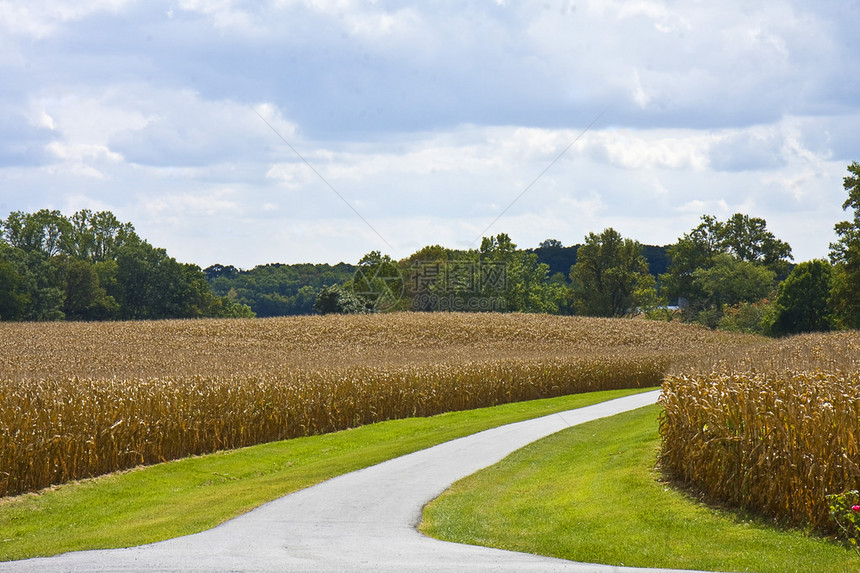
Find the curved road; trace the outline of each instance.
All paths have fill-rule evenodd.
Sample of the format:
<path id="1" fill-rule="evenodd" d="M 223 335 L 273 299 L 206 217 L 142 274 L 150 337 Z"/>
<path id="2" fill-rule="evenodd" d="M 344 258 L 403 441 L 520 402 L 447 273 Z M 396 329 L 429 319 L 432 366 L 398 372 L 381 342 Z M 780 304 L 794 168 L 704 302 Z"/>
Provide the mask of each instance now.
<path id="1" fill-rule="evenodd" d="M 274 501 L 208 531 L 148 545 L 123 549 L 74 552 L 47 558 L 0 563 L 0 572 L 156 572 L 276 572 L 295 571 L 380 572 L 424 571 L 573 572 L 647 571 L 640 569 L 584 564 L 527 554 L 444 542 L 423 536 L 416 530 L 423 506 L 443 492 L 452 482 L 490 465 L 531 442 L 571 426 L 655 403 L 660 391 L 651 391 L 549 416 L 503 426 L 448 442 L 323 482 Z"/>

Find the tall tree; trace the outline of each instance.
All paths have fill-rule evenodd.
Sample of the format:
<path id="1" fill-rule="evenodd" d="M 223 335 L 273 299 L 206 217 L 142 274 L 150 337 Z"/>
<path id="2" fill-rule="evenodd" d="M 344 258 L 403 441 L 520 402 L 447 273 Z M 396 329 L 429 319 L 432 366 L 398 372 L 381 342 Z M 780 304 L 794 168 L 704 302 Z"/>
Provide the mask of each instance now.
<path id="1" fill-rule="evenodd" d="M 703 215 L 700 224 L 668 248 L 667 253 L 671 261 L 667 272 L 660 276 L 663 292 L 670 298 L 686 299 L 688 303 L 704 299 L 704 294 L 696 284 L 693 275 L 696 270 L 712 266 L 714 258 L 718 253 L 723 252 L 719 237 L 720 231 L 720 225 L 714 216 Z"/>
<path id="2" fill-rule="evenodd" d="M 834 266 L 834 283 L 832 297 L 835 313 L 835 319 L 840 326 L 851 328 L 860 328 L 860 165 L 855 161 L 848 166 L 849 175 L 844 177 L 843 185 L 849 196 L 842 205 L 843 210 L 854 209 L 852 220 L 840 222 L 834 227 L 839 240 L 830 245 L 830 259 Z"/>
<path id="3" fill-rule="evenodd" d="M 506 233 L 483 238 L 479 253 L 479 265 L 477 275 L 481 302 L 487 303 L 501 296 L 504 300 L 504 310 L 514 312 L 534 312 L 557 313 L 564 302 L 566 290 L 561 284 L 548 282 L 549 265 L 539 262 L 536 254 L 519 250 Z M 491 304 L 483 304 L 487 310 L 500 310 Z"/>
<path id="4" fill-rule="evenodd" d="M 0 243 L 0 264 L 4 278 L 0 279 L 0 295 L 9 298 L 2 306 L 6 308 L 5 313 L 0 315 L 5 320 L 27 320 L 36 321 L 61 320 L 65 317 L 62 310 L 63 300 L 63 291 L 59 284 L 57 269 L 52 259 L 39 249 L 28 251 Z"/>
<path id="5" fill-rule="evenodd" d="M 693 274 L 694 284 L 709 297 L 710 305 L 718 308 L 724 305 L 734 305 L 744 302 L 752 302 L 760 300 L 768 295 L 775 286 L 775 273 L 769 269 L 745 260 L 741 260 L 726 253 L 721 253 L 715 257 L 713 264 L 709 267 L 697 269 Z"/>
<path id="6" fill-rule="evenodd" d="M 25 278 L 19 270 L 19 266 L 12 260 L 12 248 L 0 241 L 0 320 L 15 321 L 25 319 L 27 307 L 30 301 L 30 294 Z"/>
<path id="7" fill-rule="evenodd" d="M 368 309 L 377 312 L 396 310 L 402 309 L 404 304 L 405 282 L 403 274 L 399 266 L 388 256 L 376 250 L 363 256 L 359 262 L 352 283 L 353 291 L 360 299 L 364 300 Z"/>
<path id="8" fill-rule="evenodd" d="M 35 213 L 26 213 L 19 211 L 10 213 L 2 226 L 4 238 L 13 247 L 18 248 L 26 252 L 38 251 L 49 257 L 62 253 L 62 240 L 71 228 L 69 221 L 58 211 L 43 209 Z"/>
<path id="9" fill-rule="evenodd" d="M 104 320 L 116 317 L 119 311 L 119 306 L 100 284 L 99 275 L 94 265 L 90 261 L 65 258 L 59 262 L 59 272 L 64 290 L 64 299 L 63 310 L 67 319 L 76 320 Z"/>
<path id="10" fill-rule="evenodd" d="M 70 220 L 70 227 L 63 244 L 64 252 L 77 259 L 88 260 L 94 263 L 116 259 L 119 250 L 123 245 L 140 241 L 131 223 L 121 223 L 113 213 L 107 211 L 95 212 L 88 210 L 82 210 L 75 213 Z"/>
<path id="11" fill-rule="evenodd" d="M 774 335 L 782 335 L 806 332 L 827 331 L 833 327 L 833 319 L 829 301 L 832 285 L 832 272 L 830 263 L 823 260 L 815 260 L 798 264 L 780 285 L 774 305 L 776 315 L 771 329 Z"/>
<path id="12" fill-rule="evenodd" d="M 732 254 L 741 260 L 765 266 L 780 276 L 786 276 L 789 262 L 792 258 L 792 251 L 789 244 L 776 238 L 766 227 L 766 223 L 764 219 L 737 213 L 730 218 L 724 223 L 718 225 L 719 244 L 724 251 Z"/>
<path id="13" fill-rule="evenodd" d="M 629 316 L 636 313 L 641 300 L 654 296 L 654 278 L 648 271 L 648 265 L 642 253 L 642 248 L 639 243 L 630 239 L 625 239 L 614 229 L 608 228 L 599 235 L 591 233 L 587 236 L 585 244 L 580 247 L 577 254 L 577 263 L 571 268 L 571 278 L 574 283 L 574 293 L 577 311 L 585 315 L 611 317 Z"/>
<path id="14" fill-rule="evenodd" d="M 663 292 L 669 298 L 678 298 L 682 306 L 685 320 L 696 320 L 703 311 L 708 313 L 708 323 L 712 324 L 719 320 L 722 310 L 721 305 L 738 298 L 738 290 L 746 280 L 756 277 L 763 282 L 755 288 L 748 284 L 749 292 L 771 292 L 774 277 L 783 277 L 787 274 L 788 262 L 792 257 L 790 245 L 776 238 L 767 228 L 765 220 L 736 213 L 724 223 L 709 215 L 702 216 L 700 224 L 668 249 L 670 263 L 666 273 L 660 275 Z M 724 287 L 731 290 L 724 293 L 704 290 L 706 285 L 711 289 Z M 750 265 L 768 270 L 768 274 L 753 272 Z M 735 265 L 724 257 L 729 257 L 746 265 Z M 720 269 L 714 269 L 718 262 Z"/>

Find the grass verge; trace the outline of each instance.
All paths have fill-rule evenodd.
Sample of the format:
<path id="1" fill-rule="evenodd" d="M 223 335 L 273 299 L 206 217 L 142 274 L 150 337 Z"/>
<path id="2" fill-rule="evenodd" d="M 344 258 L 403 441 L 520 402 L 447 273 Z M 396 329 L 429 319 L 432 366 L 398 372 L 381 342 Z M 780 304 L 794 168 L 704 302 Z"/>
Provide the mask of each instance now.
<path id="1" fill-rule="evenodd" d="M 527 446 L 495 465 L 457 482 L 451 489 L 425 508 L 421 531 L 439 539 L 553 556 L 578 561 L 617 565 L 724 571 L 749 571 L 783 573 L 794 571 L 840 572 L 860 570 L 860 557 L 836 543 L 798 531 L 775 528 L 765 521 L 705 506 L 659 482 L 654 467 L 659 445 L 657 430 L 658 406 L 652 406 L 571 428 Z"/>
<path id="2" fill-rule="evenodd" d="M 68 484 L 40 492 L 0 500 L 0 561 L 52 555 L 74 550 L 124 547 L 153 542 L 205 530 L 271 500 L 330 478 L 459 437 L 504 424 L 575 408 L 647 390 L 636 389 L 598 392 L 509 404 L 476 410 L 448 413 L 426 418 L 414 418 L 384 422 L 335 433 L 289 440 L 185 459 Z"/>

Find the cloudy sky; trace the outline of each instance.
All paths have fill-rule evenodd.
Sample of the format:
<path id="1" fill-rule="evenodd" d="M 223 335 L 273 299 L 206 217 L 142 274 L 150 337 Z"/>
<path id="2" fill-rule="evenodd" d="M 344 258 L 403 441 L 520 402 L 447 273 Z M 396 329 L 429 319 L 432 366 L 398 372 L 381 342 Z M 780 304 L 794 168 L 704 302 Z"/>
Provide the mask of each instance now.
<path id="1" fill-rule="evenodd" d="M 481 236 L 507 232 L 520 247 L 534 247 L 549 237 L 570 245 L 609 226 L 644 244 L 669 244 L 696 225 L 703 213 L 724 219 L 737 211 L 766 219 L 772 232 L 792 245 L 796 261 L 826 256 L 836 222 L 844 219 L 842 178 L 850 161 L 860 160 L 860 5 L 855 1 L 642 0 L 434 1 L 415 3 L 380 0 L 152 0 L 0 1 L 0 218 L 15 210 L 109 210 L 135 226 L 141 236 L 183 262 L 232 264 L 245 269 L 268 262 L 354 262 L 373 249 L 401 259 L 429 243 L 464 249 L 477 246 Z"/>

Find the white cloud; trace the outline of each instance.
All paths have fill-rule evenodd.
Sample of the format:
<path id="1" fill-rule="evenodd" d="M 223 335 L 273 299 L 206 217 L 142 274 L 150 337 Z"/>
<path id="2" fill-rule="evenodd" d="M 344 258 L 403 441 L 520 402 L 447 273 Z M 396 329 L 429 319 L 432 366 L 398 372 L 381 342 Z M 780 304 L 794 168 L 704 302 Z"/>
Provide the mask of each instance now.
<path id="1" fill-rule="evenodd" d="M 135 0 L 77 0 L 73 3 L 62 0 L 29 0 L 22 2 L 8 0 L 0 2 L 0 28 L 4 28 L 11 34 L 43 38 L 53 33 L 63 24 L 80 20 L 99 12 L 118 12 Z"/>
<path id="2" fill-rule="evenodd" d="M 124 160 L 120 154 L 110 151 L 107 147 L 99 145 L 81 144 L 68 144 L 57 141 L 47 144 L 47 150 L 60 159 L 81 162 L 107 160 L 113 162 L 118 162 Z"/>
<path id="3" fill-rule="evenodd" d="M 561 205 L 570 210 L 574 217 L 585 219 L 586 221 L 597 220 L 597 215 L 607 210 L 607 206 L 596 192 L 591 191 L 586 199 L 578 199 L 570 197 L 563 197 L 560 201 Z"/>
<path id="4" fill-rule="evenodd" d="M 171 195 L 165 195 L 143 200 L 143 208 L 151 217 L 170 220 L 175 223 L 180 223 L 183 219 L 192 218 L 209 217 L 235 213 L 241 210 L 241 206 L 232 198 L 235 194 L 234 190 L 228 188 L 211 190 L 203 194 L 183 193 Z"/>
<path id="5" fill-rule="evenodd" d="M 30 114 L 34 119 L 31 123 L 47 127 L 69 143 L 79 144 L 106 145 L 113 135 L 127 129 L 140 129 L 150 121 L 133 103 L 140 86 L 131 86 L 127 88 L 112 88 L 94 93 L 85 93 L 97 91 L 89 89 L 65 93 L 59 96 L 36 95 L 30 102 Z"/>
<path id="6" fill-rule="evenodd" d="M 707 164 L 707 155 L 711 140 L 710 136 L 697 132 L 678 130 L 667 131 L 659 130 L 641 131 L 614 130 L 591 133 L 580 147 L 596 158 L 604 159 L 610 164 L 627 169 L 686 169 L 703 170 Z"/>
<path id="7" fill-rule="evenodd" d="M 54 119 L 43 110 L 41 114 L 36 123 L 40 127 L 44 127 L 53 131 L 57 129 L 57 125 Z"/>
<path id="8" fill-rule="evenodd" d="M 688 19 L 681 12 L 670 9 L 667 3 L 641 0 L 619 2 L 615 1 L 609 2 L 593 0 L 589 3 L 590 8 L 597 11 L 605 10 L 614 12 L 619 19 L 634 18 L 642 16 L 650 20 L 657 31 L 665 34 L 674 32 L 691 30 L 692 26 Z"/>
<path id="9" fill-rule="evenodd" d="M 295 162 L 293 163 L 276 163 L 271 166 L 266 173 L 267 178 L 280 182 L 288 189 L 294 190 L 303 188 L 311 184 L 317 177 L 309 167 L 303 162 Z"/>
<path id="10" fill-rule="evenodd" d="M 490 233 L 507 232 L 526 248 L 552 236 L 569 245 L 609 225 L 643 242 L 666 242 L 690 230 L 704 212 L 724 217 L 744 208 L 776 222 L 799 256 L 825 254 L 845 194 L 840 182 L 847 162 L 860 158 L 857 84 L 844 69 L 857 58 L 856 15 L 819 4 L 782 1 L 753 4 L 739 0 L 716 3 L 665 1 L 442 2 L 410 5 L 352 0 L 279 0 L 254 4 L 237 0 L 182 0 L 175 2 L 0 2 L 0 71 L 7 80 L 0 98 L 0 206 L 5 209 L 108 208 L 134 223 L 141 234 L 179 258 L 203 264 L 357 260 L 366 251 L 389 248 L 341 199 L 339 193 L 404 256 L 430 242 L 464 247 L 509 205 Z M 550 164 L 604 107 L 607 113 L 550 168 Z M 334 193 L 295 154 L 300 153 L 338 192 Z"/>

